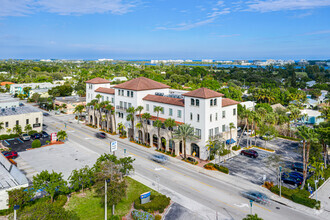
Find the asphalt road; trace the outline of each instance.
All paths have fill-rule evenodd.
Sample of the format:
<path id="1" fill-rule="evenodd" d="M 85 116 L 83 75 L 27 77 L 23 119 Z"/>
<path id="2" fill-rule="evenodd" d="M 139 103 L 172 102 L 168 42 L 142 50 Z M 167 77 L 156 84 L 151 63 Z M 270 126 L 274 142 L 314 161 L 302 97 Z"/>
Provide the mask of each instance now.
<path id="1" fill-rule="evenodd" d="M 135 158 L 134 166 L 136 174 L 142 177 L 143 180 L 151 182 L 157 186 L 161 192 L 169 195 L 181 204 L 188 208 L 205 219 L 215 219 L 217 211 L 219 219 L 242 219 L 250 212 L 249 201 L 240 195 L 241 188 L 237 188 L 232 185 L 209 176 L 195 171 L 188 166 L 184 166 L 175 162 L 170 162 L 163 166 L 148 159 L 151 153 L 143 150 L 141 146 L 131 146 L 123 142 L 118 142 L 118 150 L 115 155 L 122 156 L 125 148 L 128 151 L 126 156 L 131 156 Z M 48 124 L 47 132 L 67 129 L 69 141 L 99 154 L 108 153 L 111 136 L 102 140 L 95 138 L 95 132 L 82 125 L 75 123 L 68 123 L 73 116 L 50 116 L 44 118 L 45 123 Z M 253 213 L 258 213 L 259 216 L 265 219 L 321 219 L 316 216 L 310 215 L 277 203 L 273 203 L 268 206 L 257 204 L 253 205 Z M 64 121 L 67 125 L 65 129 Z"/>

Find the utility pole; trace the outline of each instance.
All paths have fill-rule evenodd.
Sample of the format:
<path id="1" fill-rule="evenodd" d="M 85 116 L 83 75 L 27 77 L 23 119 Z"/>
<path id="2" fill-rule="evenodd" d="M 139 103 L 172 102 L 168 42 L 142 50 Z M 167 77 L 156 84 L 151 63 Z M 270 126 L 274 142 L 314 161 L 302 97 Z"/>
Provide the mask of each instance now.
<path id="1" fill-rule="evenodd" d="M 317 186 L 318 180 L 315 180 L 315 200 L 318 201 L 317 198 Z"/>
<path id="2" fill-rule="evenodd" d="M 279 170 L 279 180 L 280 180 L 279 184 L 280 188 L 280 192 L 279 196 L 281 197 L 281 172 L 282 168 L 280 165 Z"/>

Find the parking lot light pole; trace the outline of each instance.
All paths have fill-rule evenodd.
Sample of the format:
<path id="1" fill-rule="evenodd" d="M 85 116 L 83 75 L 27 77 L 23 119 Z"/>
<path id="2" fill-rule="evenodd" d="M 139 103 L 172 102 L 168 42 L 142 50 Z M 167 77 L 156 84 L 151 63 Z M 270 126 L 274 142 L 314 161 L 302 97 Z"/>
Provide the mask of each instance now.
<path id="1" fill-rule="evenodd" d="M 16 213 L 20 206 L 19 205 L 15 205 L 14 208 L 14 220 L 17 220 L 17 213 Z"/>
<path id="2" fill-rule="evenodd" d="M 281 197 L 281 181 L 282 183 L 281 178 L 281 172 L 282 168 L 280 165 L 279 170 L 279 180 L 280 180 L 279 184 L 280 188 L 280 192 L 279 196 Z"/>
<path id="3" fill-rule="evenodd" d="M 110 179 L 105 179 L 105 220 L 107 220 L 107 183 L 111 182 L 110 181 Z"/>
<path id="4" fill-rule="evenodd" d="M 253 200 L 250 200 L 250 215 L 252 215 L 252 210 Z"/>
<path id="5" fill-rule="evenodd" d="M 318 180 L 315 180 L 315 200 L 318 201 L 317 198 L 317 186 Z"/>

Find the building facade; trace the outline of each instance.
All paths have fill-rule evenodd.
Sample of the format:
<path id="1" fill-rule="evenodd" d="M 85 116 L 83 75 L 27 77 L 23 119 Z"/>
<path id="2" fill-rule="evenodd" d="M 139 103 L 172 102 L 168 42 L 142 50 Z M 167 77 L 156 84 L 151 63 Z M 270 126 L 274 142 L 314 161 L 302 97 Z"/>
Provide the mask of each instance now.
<path id="1" fill-rule="evenodd" d="M 114 108 L 113 119 L 106 123 L 105 128 L 116 127 L 118 123 L 122 123 L 129 133 L 134 129 L 134 140 L 140 140 L 144 138 L 149 145 L 157 147 L 159 143 L 163 149 L 167 151 L 172 150 L 178 155 L 183 153 L 182 141 L 171 138 L 171 129 L 167 128 L 163 125 L 160 134 L 160 140 L 158 140 L 158 130 L 152 125 L 157 119 L 163 122 L 168 118 L 173 118 L 177 126 L 184 123 L 189 124 L 195 129 L 195 133 L 197 140 L 187 142 L 186 151 L 187 155 L 194 155 L 204 160 L 208 158 L 209 154 L 207 145 L 209 140 L 218 138 L 224 141 L 231 143 L 235 142 L 237 138 L 237 106 L 238 102 L 227 98 L 222 94 L 206 88 L 201 88 L 190 92 L 170 89 L 170 86 L 160 83 L 144 77 L 140 77 L 117 85 L 111 86 L 109 81 L 101 78 L 96 78 L 86 81 L 86 102 L 89 103 L 96 98 L 100 102 L 105 101 L 109 101 Z M 88 113 L 87 122 L 98 126 L 105 120 L 101 109 L 96 110 L 91 106 L 87 108 Z M 135 116 L 135 125 L 133 129 L 130 121 L 125 120 L 128 114 L 127 108 L 143 106 L 141 113 L 137 112 Z M 139 129 L 135 127 L 141 120 L 140 116 L 148 112 L 152 117 L 147 121 L 143 121 L 146 125 L 145 129 Z M 161 107 L 161 112 L 154 111 L 157 106 Z"/>

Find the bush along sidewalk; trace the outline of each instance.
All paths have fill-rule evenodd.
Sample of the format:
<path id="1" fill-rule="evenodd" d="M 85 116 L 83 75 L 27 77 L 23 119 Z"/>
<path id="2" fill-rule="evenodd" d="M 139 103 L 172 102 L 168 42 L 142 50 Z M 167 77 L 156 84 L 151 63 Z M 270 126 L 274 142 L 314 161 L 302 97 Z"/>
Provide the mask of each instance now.
<path id="1" fill-rule="evenodd" d="M 282 186 L 281 188 L 281 192 L 282 196 L 296 203 L 304 205 L 308 207 L 317 209 L 319 210 L 321 206 L 320 201 L 317 201 L 314 199 L 309 198 L 310 193 L 307 190 L 303 189 L 302 190 L 298 188 L 294 189 L 290 189 Z M 279 188 L 277 185 L 270 188 L 270 191 L 278 195 L 279 195 Z"/>
<path id="2" fill-rule="evenodd" d="M 215 164 L 213 163 L 209 163 L 205 165 L 204 166 L 205 169 L 213 170 L 217 170 L 226 174 L 230 173 L 229 172 L 229 169 L 228 168 L 221 165 Z"/>
<path id="3" fill-rule="evenodd" d="M 161 150 L 156 149 L 155 151 L 168 155 L 173 157 L 177 157 L 176 156 L 174 153 L 173 155 L 171 151 L 167 151 Z"/>

